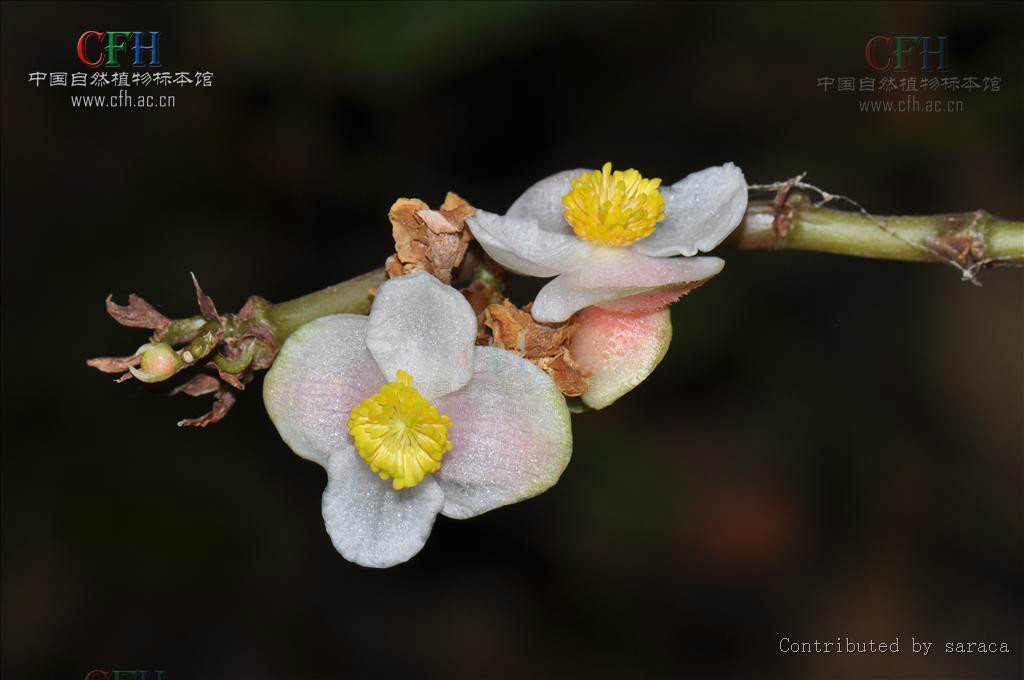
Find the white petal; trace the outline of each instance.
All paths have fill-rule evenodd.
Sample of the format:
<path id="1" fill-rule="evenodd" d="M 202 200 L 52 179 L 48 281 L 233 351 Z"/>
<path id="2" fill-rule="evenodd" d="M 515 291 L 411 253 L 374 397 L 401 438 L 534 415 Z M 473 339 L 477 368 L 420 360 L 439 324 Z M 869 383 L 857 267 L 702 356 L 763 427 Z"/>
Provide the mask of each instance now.
<path id="1" fill-rule="evenodd" d="M 571 355 L 589 375 L 589 387 L 581 399 L 591 408 L 600 409 L 609 405 L 641 383 L 661 361 L 668 349 L 673 334 L 669 308 L 664 308 L 651 312 L 622 313 L 597 307 L 590 307 L 580 312 L 579 327 L 573 337 L 570 347 Z"/>
<path id="2" fill-rule="evenodd" d="M 741 222 L 747 207 L 747 186 L 742 171 L 730 162 L 691 174 L 671 186 L 662 188 L 665 204 L 665 218 L 652 235 L 634 244 L 632 248 L 641 254 L 658 257 L 677 255 L 691 256 L 700 251 L 707 252 L 723 241 Z"/>
<path id="3" fill-rule="evenodd" d="M 561 200 L 571 189 L 571 178 L 591 171 L 587 169 L 576 169 L 559 172 L 534 184 L 515 201 L 506 213 L 507 217 L 531 218 L 537 221 L 540 228 L 546 232 L 574 235 L 572 229 L 564 219 L 564 207 Z"/>
<path id="4" fill-rule="evenodd" d="M 454 448 L 446 454 L 435 477 L 445 493 L 444 515 L 459 519 L 471 517 L 495 508 L 536 496 L 556 483 L 569 461 L 572 441 L 570 418 L 564 398 L 551 379 L 541 369 L 509 352 L 491 347 L 477 347 L 473 379 L 462 389 L 438 399 L 438 409 L 454 421 L 448 437 Z"/>
<path id="5" fill-rule="evenodd" d="M 264 381 L 263 394 L 266 409 L 283 440 L 296 454 L 325 466 L 331 456 L 350 449 L 347 421 L 352 408 L 379 389 L 385 380 L 365 345 L 367 317 L 343 314 L 323 317 L 302 326 L 287 339 Z"/>
<path id="6" fill-rule="evenodd" d="M 366 339 L 367 347 L 388 381 L 394 381 L 398 370 L 403 370 L 413 377 L 413 386 L 428 400 L 458 389 L 468 382 L 472 374 L 472 353 L 477 333 L 476 316 L 467 300 L 455 289 L 442 283 L 428 273 L 420 272 L 389 280 L 380 286 L 370 311 Z"/>
<path id="7" fill-rule="evenodd" d="M 529 276 L 549 277 L 578 268 L 594 248 L 592 244 L 586 242 L 571 234 L 550 232 L 541 228 L 536 219 L 525 217 L 501 216 L 478 209 L 475 216 L 467 218 L 467 225 L 488 255 L 509 270 Z"/>
<path id="8" fill-rule="evenodd" d="M 562 322 L 582 308 L 661 289 L 686 286 L 706 280 L 721 271 L 724 262 L 716 257 L 675 258 L 671 259 L 647 257 L 623 248 L 600 248 L 595 251 L 579 270 L 558 276 L 542 288 L 538 294 L 531 311 L 534 318 L 542 322 Z"/>
<path id="9" fill-rule="evenodd" d="M 366 567 L 389 567 L 409 559 L 421 550 L 430 533 L 434 520 L 444 503 L 444 495 L 436 481 L 428 477 L 410 489 L 395 490 L 389 481 L 383 480 L 362 461 L 353 447 L 349 445 L 346 455 L 333 455 L 327 467 L 329 481 L 322 498 L 322 511 L 327 531 L 335 547 L 346 559 Z"/>

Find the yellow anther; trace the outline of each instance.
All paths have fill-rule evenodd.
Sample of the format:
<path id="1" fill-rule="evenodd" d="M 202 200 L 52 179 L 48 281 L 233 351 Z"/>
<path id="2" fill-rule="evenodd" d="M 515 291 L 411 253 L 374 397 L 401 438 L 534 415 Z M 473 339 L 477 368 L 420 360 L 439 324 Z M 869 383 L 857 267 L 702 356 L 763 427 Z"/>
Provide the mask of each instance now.
<path id="1" fill-rule="evenodd" d="M 448 440 L 448 429 L 452 424 L 450 419 L 443 415 L 412 386 L 413 378 L 405 371 L 397 371 L 397 380 L 381 387 L 379 391 L 363 401 L 352 410 L 348 422 L 348 428 L 359 454 L 383 480 L 393 478 L 393 488 L 398 489 L 413 487 L 422 481 L 426 474 L 435 472 L 440 468 L 442 456 L 453 447 Z"/>
<path id="2" fill-rule="evenodd" d="M 661 182 L 659 178 L 646 179 L 635 169 L 613 172 L 611 163 L 605 163 L 600 171 L 594 170 L 571 179 L 572 190 L 562 198 L 565 219 L 581 239 L 611 246 L 627 246 L 653 233 L 658 222 L 664 219 L 664 200 L 659 190 Z"/>

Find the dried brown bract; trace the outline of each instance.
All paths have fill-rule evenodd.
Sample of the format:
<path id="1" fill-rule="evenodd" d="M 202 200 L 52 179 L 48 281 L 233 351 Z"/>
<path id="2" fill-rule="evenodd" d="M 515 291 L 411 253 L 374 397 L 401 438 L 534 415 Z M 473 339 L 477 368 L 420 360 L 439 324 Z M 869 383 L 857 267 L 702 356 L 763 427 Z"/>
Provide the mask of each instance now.
<path id="1" fill-rule="evenodd" d="M 181 393 L 185 394 L 189 396 L 197 397 L 216 392 L 220 387 L 220 381 L 211 375 L 199 373 L 187 382 L 175 388 L 168 393 L 172 396 Z"/>
<path id="2" fill-rule="evenodd" d="M 972 214 L 969 224 L 962 217 L 949 218 L 951 228 L 942 236 L 928 241 L 927 245 L 937 254 L 967 271 L 975 271 L 986 263 L 985 243 L 978 229 L 978 224 L 987 213 L 980 210 Z"/>
<path id="3" fill-rule="evenodd" d="M 574 317 L 561 324 L 544 324 L 536 322 L 529 312 L 531 304 L 521 309 L 506 300 L 499 304 L 491 304 L 485 309 L 483 323 L 491 332 L 493 345 L 515 353 L 532 362 L 547 373 L 566 396 L 578 396 L 587 390 L 589 384 L 587 376 L 574 360 L 569 349 L 569 344 L 579 324 Z"/>
<path id="4" fill-rule="evenodd" d="M 208 321 L 220 321 L 220 316 L 213 301 L 202 289 L 194 273 L 190 273 L 193 282 L 197 298 L 199 309 L 202 317 Z"/>
<path id="5" fill-rule="evenodd" d="M 130 294 L 128 305 L 122 306 L 113 302 L 113 295 L 108 295 L 106 302 L 106 309 L 110 316 L 121 325 L 128 327 L 152 329 L 159 331 L 164 329 L 171 323 L 170 319 L 158 311 L 142 298 L 134 294 Z"/>
<path id="6" fill-rule="evenodd" d="M 137 354 L 129 357 L 99 357 L 87 360 L 87 365 L 91 367 L 106 373 L 124 373 L 131 367 L 138 366 L 141 360 L 141 355 Z"/>
<path id="7" fill-rule="evenodd" d="M 427 204 L 418 199 L 399 198 L 392 206 L 388 215 L 391 222 L 396 254 L 388 258 L 385 266 L 391 278 L 423 270 L 449 285 L 452 281 L 452 270 L 461 263 L 472 236 L 465 223 L 466 218 L 475 214 L 476 210 L 468 202 L 450 191 L 439 210 L 431 210 Z"/>
<path id="8" fill-rule="evenodd" d="M 532 359 L 530 361 L 546 372 L 553 380 L 562 393 L 567 396 L 579 396 L 586 392 L 589 386 L 589 379 L 587 375 L 572 357 L 568 347 L 562 347 L 555 356 Z"/>
<path id="9" fill-rule="evenodd" d="M 236 401 L 236 397 L 231 393 L 227 391 L 220 391 L 216 394 L 214 403 L 211 411 L 198 418 L 186 419 L 178 422 L 179 427 L 203 427 L 218 422 L 223 419 L 234 405 Z"/>

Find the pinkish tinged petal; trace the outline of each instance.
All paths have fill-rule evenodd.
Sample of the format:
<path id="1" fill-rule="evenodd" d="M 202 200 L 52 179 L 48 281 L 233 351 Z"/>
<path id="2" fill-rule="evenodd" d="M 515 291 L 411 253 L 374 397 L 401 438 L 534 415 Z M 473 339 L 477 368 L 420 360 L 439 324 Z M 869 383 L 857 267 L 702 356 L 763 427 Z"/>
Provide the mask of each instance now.
<path id="1" fill-rule="evenodd" d="M 725 262 L 715 257 L 675 258 L 651 258 L 622 248 L 599 248 L 594 251 L 579 270 L 558 276 L 546 285 L 538 294 L 531 311 L 535 319 L 542 322 L 563 322 L 577 311 L 592 305 L 606 306 L 614 301 L 651 292 L 674 289 L 661 298 L 654 296 L 644 306 L 649 307 L 660 299 L 666 302 L 715 275 L 723 268 Z"/>
<path id="2" fill-rule="evenodd" d="M 387 382 L 367 349 L 365 342 L 367 317 L 343 314 L 323 317 L 302 326 L 287 339 L 265 379 L 263 391 L 264 402 L 270 417 L 285 443 L 298 455 L 326 467 L 329 459 L 334 455 L 356 456 L 348 435 L 346 422 L 351 409 Z"/>
<path id="3" fill-rule="evenodd" d="M 475 350 L 473 379 L 459 391 L 441 397 L 437 403 L 439 409 L 451 417 L 453 424 L 449 431 L 449 440 L 453 445 L 435 476 L 445 494 L 444 515 L 459 519 L 468 518 L 498 507 L 530 498 L 554 485 L 569 462 L 572 442 L 570 417 L 564 398 L 551 379 L 540 369 L 510 352 L 496 348 L 479 347 Z"/>
<path id="4" fill-rule="evenodd" d="M 570 345 L 570 350 L 577 363 L 590 374 L 590 386 L 581 399 L 590 407 L 596 409 L 604 408 L 641 383 L 654 369 L 665 355 L 671 340 L 672 328 L 669 310 L 665 308 L 657 311 L 625 313 L 590 306 L 579 314 L 579 327 Z"/>

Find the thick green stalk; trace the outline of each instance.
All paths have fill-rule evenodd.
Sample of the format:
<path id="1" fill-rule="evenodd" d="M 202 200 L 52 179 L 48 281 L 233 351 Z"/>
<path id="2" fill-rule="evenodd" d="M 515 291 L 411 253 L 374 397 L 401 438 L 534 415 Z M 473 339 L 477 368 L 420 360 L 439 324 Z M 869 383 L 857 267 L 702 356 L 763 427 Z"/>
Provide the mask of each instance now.
<path id="1" fill-rule="evenodd" d="M 317 318 L 337 313 L 368 314 L 373 300 L 370 289 L 383 283 L 387 277 L 384 269 L 380 268 L 290 301 L 271 305 L 266 314 L 266 320 L 272 329 L 277 340 L 281 342 L 301 326 Z"/>
<path id="2" fill-rule="evenodd" d="M 794 249 L 891 260 L 942 262 L 956 266 L 968 279 L 988 264 L 1024 264 L 1024 223 L 995 218 L 982 210 L 958 214 L 923 216 L 873 216 L 866 213 L 837 210 L 816 205 L 801 193 L 793 193 L 782 206 L 770 201 L 751 201 L 744 220 L 725 245 L 742 250 L 767 250 Z"/>

